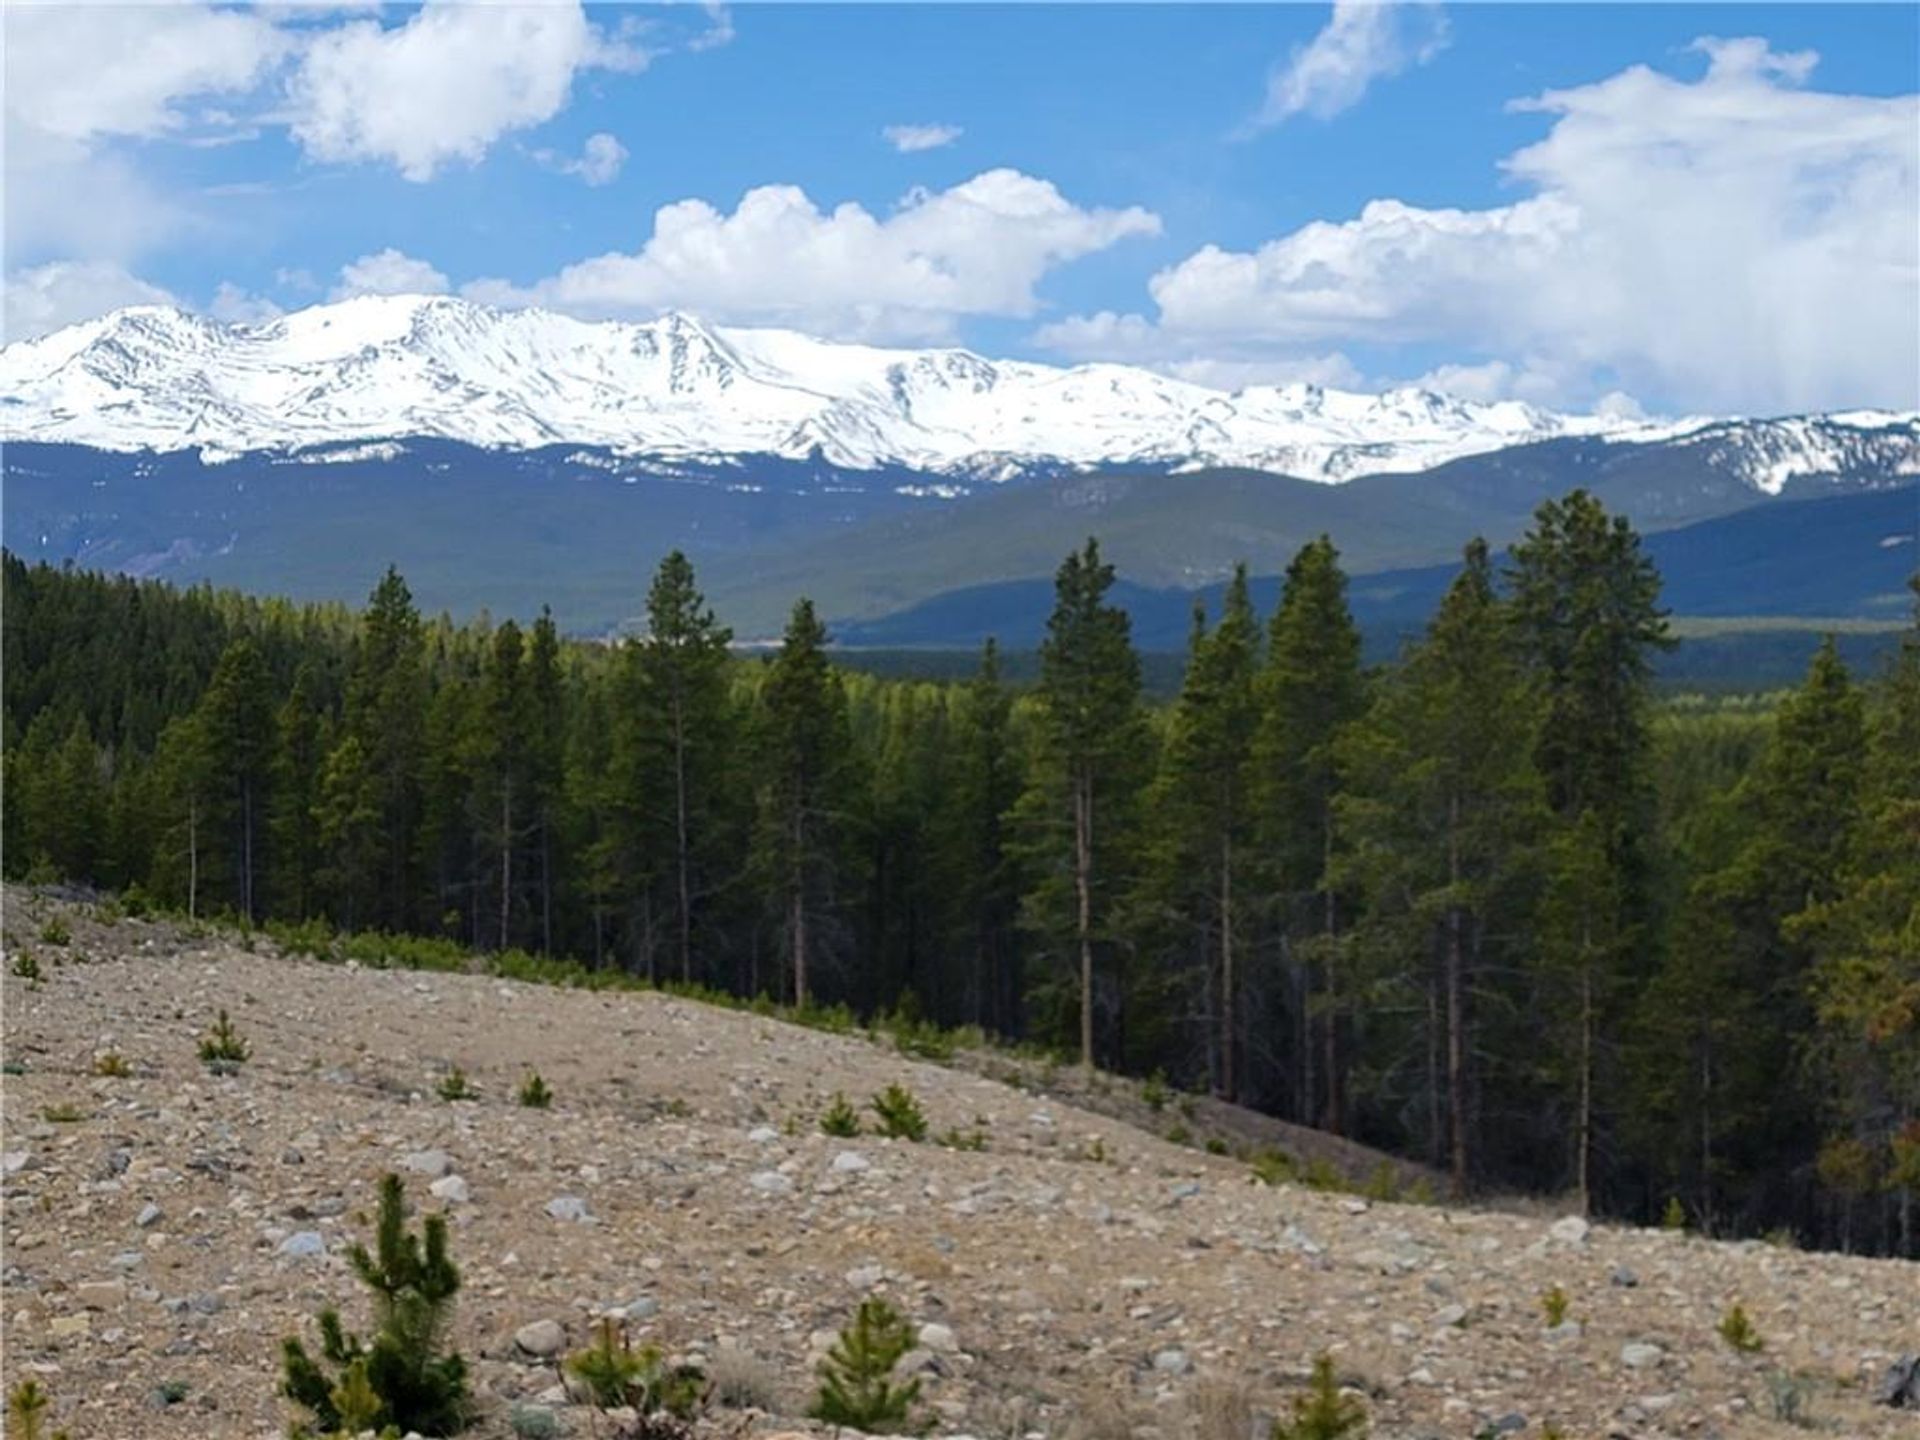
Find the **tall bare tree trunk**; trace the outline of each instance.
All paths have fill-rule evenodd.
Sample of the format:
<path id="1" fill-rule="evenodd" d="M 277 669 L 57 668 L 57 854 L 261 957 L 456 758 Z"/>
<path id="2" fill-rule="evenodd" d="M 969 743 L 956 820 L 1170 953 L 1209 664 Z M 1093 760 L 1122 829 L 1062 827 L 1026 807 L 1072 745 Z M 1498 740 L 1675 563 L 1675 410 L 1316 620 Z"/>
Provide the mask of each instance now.
<path id="1" fill-rule="evenodd" d="M 498 948 L 502 953 L 509 947 L 509 941 L 512 887 L 512 861 L 513 841 L 511 784 L 503 785 L 501 829 L 501 877 Z"/>
<path id="2" fill-rule="evenodd" d="M 676 845 L 680 965 L 682 982 L 691 981 L 691 940 L 689 831 L 686 762 L 686 739 L 683 700 L 676 683 L 673 705 L 674 727 L 676 805 Z"/>
<path id="3" fill-rule="evenodd" d="M 189 810 L 189 919 L 197 918 L 198 851 L 197 846 L 197 819 L 198 805 L 197 798 L 190 799 Z"/>
<path id="4" fill-rule="evenodd" d="M 1576 1131 L 1576 1188 L 1581 1214 L 1589 1214 L 1591 1205 L 1590 1176 L 1590 1161 L 1593 1099 L 1594 1033 L 1592 962 L 1588 949 L 1591 938 L 1589 929 L 1583 936 L 1581 984 L 1581 1013 L 1579 1110 Z"/>
<path id="5" fill-rule="evenodd" d="M 1222 1097 L 1230 1103 L 1236 1099 L 1235 1041 L 1236 1029 L 1235 989 L 1236 985 L 1232 899 L 1232 844 L 1230 835 L 1222 840 L 1221 889 L 1221 1007 Z"/>
<path id="6" fill-rule="evenodd" d="M 790 872 L 789 915 L 789 928 L 793 959 L 795 1002 L 797 1009 L 807 1005 L 807 943 L 807 922 L 802 843 L 803 827 L 801 808 L 796 805 L 791 826 L 792 859 Z"/>
<path id="7" fill-rule="evenodd" d="M 255 917 L 254 892 L 252 782 L 248 779 L 242 783 L 243 830 L 242 893 L 243 913 L 250 922 Z"/>
<path id="8" fill-rule="evenodd" d="M 1077 906 L 1077 928 L 1080 964 L 1080 1019 L 1081 1065 L 1090 1072 L 1094 1064 L 1093 955 L 1091 928 L 1092 905 L 1091 890 L 1093 827 L 1091 782 L 1082 775 L 1075 781 L 1075 875 Z"/>
<path id="9" fill-rule="evenodd" d="M 1323 847 L 1324 935 L 1326 942 L 1324 961 L 1326 1008 L 1324 1031 L 1325 1059 L 1326 1109 L 1323 1128 L 1335 1134 L 1344 1134 L 1343 1098 L 1339 1065 L 1337 972 L 1333 945 L 1337 932 L 1337 908 L 1331 873 L 1333 829 L 1330 809 L 1323 819 Z"/>
<path id="10" fill-rule="evenodd" d="M 1450 1173 L 1453 1193 L 1457 1198 L 1466 1195 L 1469 1168 L 1467 1119 L 1463 924 L 1464 918 L 1459 904 L 1449 906 L 1446 972 L 1447 1008 L 1447 1053 Z M 1449 798 L 1449 889 L 1457 896 L 1461 878 L 1458 839 L 1459 800 L 1457 794 Z"/>

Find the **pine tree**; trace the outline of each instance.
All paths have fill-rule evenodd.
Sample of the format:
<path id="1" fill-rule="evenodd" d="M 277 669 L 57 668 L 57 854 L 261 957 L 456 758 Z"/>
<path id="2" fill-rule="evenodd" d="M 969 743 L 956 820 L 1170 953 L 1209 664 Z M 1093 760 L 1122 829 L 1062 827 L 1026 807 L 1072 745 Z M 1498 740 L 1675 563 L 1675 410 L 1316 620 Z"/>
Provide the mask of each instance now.
<path id="1" fill-rule="evenodd" d="M 1181 693 L 1170 718 L 1151 808 L 1156 836 L 1153 883 L 1163 905 L 1204 941 L 1203 973 L 1212 1021 L 1209 1048 L 1217 1093 L 1231 1102 L 1238 1096 L 1239 998 L 1246 938 L 1244 881 L 1253 816 L 1251 793 L 1253 744 L 1258 718 L 1255 689 L 1260 633 L 1249 595 L 1246 566 L 1239 565 L 1227 589 L 1218 626 L 1207 634 L 1204 613 L 1196 606 L 1193 639 Z"/>
<path id="2" fill-rule="evenodd" d="M 810 1417 L 872 1434 L 899 1433 L 909 1428 L 915 1403 L 919 1397 L 922 1382 L 916 1378 L 899 1383 L 892 1378 L 894 1366 L 913 1346 L 913 1333 L 904 1318 L 885 1299 L 870 1297 L 862 1302 L 852 1323 L 842 1331 L 820 1368 L 821 1384 L 809 1413 Z"/>
<path id="3" fill-rule="evenodd" d="M 1345 1127 L 1340 1041 L 1341 1003 L 1335 944 L 1343 921 L 1341 899 L 1335 887 L 1335 800 L 1340 791 L 1339 755 L 1342 736 L 1364 711 L 1366 702 L 1360 667 L 1361 641 L 1346 600 L 1346 580 L 1332 542 L 1325 535 L 1303 547 L 1287 568 L 1279 606 L 1270 622 L 1267 659 L 1258 681 L 1259 720 L 1254 742 L 1254 784 L 1266 888 L 1278 901 L 1277 928 L 1299 991 L 1296 1102 L 1297 1117 L 1340 1133 Z M 1319 1082 L 1316 1086 L 1313 1019 L 1319 1019 Z M 1315 959 L 1320 973 L 1320 994 L 1309 997 Z M 1316 1093 L 1324 1103 L 1315 1115 Z"/>
<path id="4" fill-rule="evenodd" d="M 267 823 L 270 904 L 277 915 L 304 920 L 315 909 L 315 878 L 321 864 L 314 818 L 325 755 L 329 747 L 325 719 L 315 704 L 317 684 L 311 664 L 301 663 L 287 695 L 276 712 Z"/>
<path id="5" fill-rule="evenodd" d="M 1020 978 L 1018 968 L 1018 872 L 1012 857 L 1011 813 L 1019 797 L 1021 779 L 1012 723 L 1012 699 L 1001 679 L 997 644 L 989 637 L 983 648 L 978 670 L 968 686 L 954 725 L 954 776 L 945 794 L 946 816 L 937 829 L 949 841 L 944 851 L 944 890 L 950 898 L 950 932 L 965 958 L 967 1017 L 999 1034 L 1020 1034 Z"/>
<path id="6" fill-rule="evenodd" d="M 211 854 L 219 857 L 228 901 L 246 919 L 259 918 L 265 886 L 257 884 L 266 850 L 275 735 L 273 704 L 269 678 L 256 646 L 244 637 L 227 645 L 194 714 L 206 787 L 207 812 L 203 820 Z"/>
<path id="7" fill-rule="evenodd" d="M 724 833 L 727 817 L 723 791 L 732 741 L 727 685 L 731 630 L 719 624 L 696 585 L 693 566 L 677 549 L 663 559 L 647 596 L 648 631 L 634 646 L 636 717 L 642 742 L 636 782 L 662 862 L 655 867 L 664 881 L 661 910 L 669 929 L 679 979 L 692 980 L 695 969 L 695 933 L 700 908 L 725 878 Z"/>
<path id="8" fill-rule="evenodd" d="M 1673 644 L 1659 600 L 1660 577 L 1625 517 L 1613 517 L 1584 489 L 1538 507 L 1532 529 L 1514 548 L 1510 576 L 1515 627 L 1541 712 L 1535 751 L 1548 803 L 1563 829 L 1549 874 L 1549 906 L 1558 923 L 1555 963 L 1541 974 L 1554 987 L 1547 1003 L 1572 1011 L 1574 1063 L 1564 1101 L 1574 1109 L 1574 1187 L 1590 1199 L 1595 1142 L 1612 1104 L 1602 1105 L 1600 1068 L 1618 1038 L 1621 1000 L 1647 968 L 1631 962 L 1650 947 L 1639 944 L 1652 922 L 1650 748 L 1647 721 L 1653 652 Z"/>
<path id="9" fill-rule="evenodd" d="M 849 813 L 850 738 L 845 692 L 825 653 L 827 634 L 809 600 L 798 601 L 760 689 L 757 733 L 762 786 L 756 834 L 756 868 L 779 901 L 781 933 L 796 1006 L 805 1007 L 812 997 L 812 970 L 825 946 L 823 931 L 833 918 Z"/>
<path id="10" fill-rule="evenodd" d="M 454 1435 L 466 1426 L 470 1407 L 464 1359 L 446 1349 L 454 1299 L 460 1287 L 460 1272 L 448 1254 L 446 1217 L 429 1214 L 419 1235 L 406 1230 L 404 1191 L 399 1176 L 388 1174 L 381 1183 L 374 1253 L 357 1243 L 347 1254 L 354 1272 L 369 1291 L 376 1328 L 369 1343 L 344 1331 L 338 1312 L 328 1307 L 320 1313 L 321 1359 L 342 1371 L 342 1383 L 333 1382 L 296 1336 L 283 1340 L 283 1394 L 310 1412 L 320 1433 L 346 1429 L 341 1400 L 351 1395 L 357 1429 L 382 1427 L 434 1436 Z M 378 1407 L 367 1404 L 369 1391 Z"/>
<path id="11" fill-rule="evenodd" d="M 1096 952 L 1110 933 L 1112 907 L 1124 889 L 1128 813 L 1145 757 L 1145 733 L 1140 710 L 1140 664 L 1132 645 L 1128 613 L 1105 600 L 1115 575 L 1090 537 L 1083 550 L 1068 555 L 1056 575 L 1055 603 L 1041 651 L 1034 778 L 1022 805 L 1037 836 L 1028 846 L 1043 873 L 1027 900 L 1028 923 L 1059 938 L 1064 928 L 1076 974 L 1080 1064 L 1090 1069 L 1095 1063 Z M 1063 928 L 1057 918 L 1062 898 L 1068 901 L 1071 918 Z M 1063 877 L 1071 896 L 1060 895 Z"/>
<path id="12" fill-rule="evenodd" d="M 1532 715 L 1503 605 L 1496 594 L 1487 546 L 1476 539 L 1420 643 L 1388 683 L 1371 715 L 1350 731 L 1342 756 L 1352 789 L 1338 804 L 1338 821 L 1351 851 L 1343 867 L 1367 902 L 1363 929 L 1383 934 L 1392 953 L 1387 972 L 1394 977 L 1427 972 L 1428 1138 L 1449 1169 L 1455 1194 L 1465 1193 L 1476 1167 L 1473 1107 L 1480 1053 L 1475 1010 L 1487 968 L 1518 960 L 1516 938 L 1524 928 L 1526 876 L 1544 820 L 1543 798 L 1531 761 Z M 1438 965 L 1422 966 L 1428 955 L 1439 955 Z"/>
<path id="13" fill-rule="evenodd" d="M 423 807 L 422 784 L 428 692 L 421 621 L 400 572 L 391 567 L 370 596 L 348 683 L 345 732 L 356 744 L 379 824 L 365 835 L 373 848 L 365 864 L 374 889 L 368 898 L 369 920 L 383 928 L 406 929 L 416 917 L 419 895 L 419 851 Z"/>

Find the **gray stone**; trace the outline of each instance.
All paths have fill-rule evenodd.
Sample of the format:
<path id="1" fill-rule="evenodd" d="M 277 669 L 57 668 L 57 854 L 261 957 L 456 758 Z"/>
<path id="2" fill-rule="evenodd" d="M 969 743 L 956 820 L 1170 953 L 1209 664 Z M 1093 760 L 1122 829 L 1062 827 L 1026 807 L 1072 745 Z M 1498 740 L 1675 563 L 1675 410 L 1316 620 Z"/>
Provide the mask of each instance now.
<path id="1" fill-rule="evenodd" d="M 149 1228 L 163 1218 L 163 1211 L 158 1204 L 149 1201 L 141 1210 L 136 1217 L 135 1222 L 139 1228 Z"/>
<path id="2" fill-rule="evenodd" d="M 1623 1263 L 1615 1266 L 1610 1275 L 1610 1283 L 1614 1286 L 1620 1288 L 1637 1288 L 1639 1281 L 1636 1271 Z"/>
<path id="3" fill-rule="evenodd" d="M 557 1197 L 549 1201 L 545 1208 L 545 1213 L 551 1218 L 562 1221 L 585 1223 L 592 1219 L 587 1203 L 582 1197 L 567 1195 Z"/>
<path id="4" fill-rule="evenodd" d="M 316 1231 L 300 1231 L 287 1236 L 278 1246 L 278 1254 L 294 1258 L 314 1258 L 325 1255 L 325 1239 Z"/>
<path id="5" fill-rule="evenodd" d="M 1462 1304 L 1455 1303 L 1444 1307 L 1434 1315 L 1434 1324 L 1443 1327 L 1455 1327 L 1464 1325 L 1468 1315 L 1468 1308 Z"/>
<path id="6" fill-rule="evenodd" d="M 779 1132 L 773 1128 L 765 1125 L 756 1127 L 749 1131 L 748 1138 L 751 1142 L 763 1144 L 775 1141 L 779 1138 Z"/>
<path id="7" fill-rule="evenodd" d="M 558 1355 L 565 1346 L 565 1331 L 557 1321 L 548 1318 L 534 1321 L 522 1326 L 515 1332 L 514 1341 L 517 1348 L 526 1354 L 542 1360 Z"/>
<path id="8" fill-rule="evenodd" d="M 1569 1215 L 1555 1221 L 1549 1229 L 1549 1235 L 1553 1240 L 1566 1244 L 1584 1244 L 1591 1230 L 1591 1224 L 1581 1216 Z"/>
<path id="9" fill-rule="evenodd" d="M 450 1204 L 465 1204 L 470 1202 L 470 1189 L 466 1180 L 457 1174 L 450 1174 L 435 1180 L 430 1186 L 430 1192 L 436 1197 Z"/>
<path id="10" fill-rule="evenodd" d="M 860 1153 L 853 1151 L 843 1151 L 836 1154 L 831 1164 L 832 1171 L 843 1174 L 864 1172 L 870 1169 L 870 1162 Z"/>
<path id="11" fill-rule="evenodd" d="M 758 1193 L 769 1196 L 784 1196 L 790 1194 L 794 1187 L 790 1177 L 778 1171 L 761 1171 L 752 1175 L 749 1180 L 750 1186 Z"/>
<path id="12" fill-rule="evenodd" d="M 1622 1347 L 1620 1354 L 1621 1363 L 1632 1369 L 1643 1369 L 1659 1365 L 1665 1359 L 1665 1352 L 1659 1345 L 1648 1342 L 1630 1342 Z"/>
<path id="13" fill-rule="evenodd" d="M 1890 1366 L 1876 1388 L 1874 1399 L 1876 1404 L 1898 1409 L 1920 1409 L 1920 1354 L 1901 1354 Z"/>
<path id="14" fill-rule="evenodd" d="M 408 1153 L 403 1159 L 402 1164 L 409 1171 L 435 1178 L 449 1174 L 453 1168 L 453 1160 L 444 1150 L 430 1149 Z"/>
<path id="15" fill-rule="evenodd" d="M 946 1325 L 930 1321 L 920 1327 L 917 1338 L 920 1346 L 937 1353 L 954 1353 L 960 1348 L 953 1331 Z"/>
<path id="16" fill-rule="evenodd" d="M 1169 1348 L 1157 1352 L 1153 1358 L 1153 1367 L 1157 1372 L 1174 1375 L 1186 1374 L 1191 1366 L 1190 1358 L 1185 1350 L 1177 1348 Z"/>

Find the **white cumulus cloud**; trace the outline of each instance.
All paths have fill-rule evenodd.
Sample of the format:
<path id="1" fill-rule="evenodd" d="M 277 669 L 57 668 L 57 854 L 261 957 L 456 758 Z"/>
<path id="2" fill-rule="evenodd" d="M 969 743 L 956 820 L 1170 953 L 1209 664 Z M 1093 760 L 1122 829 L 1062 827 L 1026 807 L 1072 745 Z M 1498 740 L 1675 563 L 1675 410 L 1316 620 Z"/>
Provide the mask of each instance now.
<path id="1" fill-rule="evenodd" d="M 912 153 L 945 147 L 957 141 L 964 132 L 961 126 L 947 124 L 898 124 L 884 127 L 882 137 L 899 153 Z"/>
<path id="2" fill-rule="evenodd" d="M 444 294 L 449 288 L 448 278 L 429 263 L 390 247 L 381 251 L 364 256 L 342 267 L 339 282 L 330 292 L 329 299 L 338 300 L 365 295 L 424 294 Z"/>
<path id="3" fill-rule="evenodd" d="M 588 186 L 602 186 L 616 179 L 629 156 L 627 148 L 611 133 L 599 132 L 587 137 L 577 158 L 548 149 L 535 150 L 531 154 L 537 163 L 556 172 L 581 178 Z"/>
<path id="4" fill-rule="evenodd" d="M 130 304 L 177 304 L 171 293 L 135 276 L 117 264 L 102 261 L 80 262 L 60 261 L 10 273 L 4 281 L 4 341 L 28 339 Z"/>
<path id="5" fill-rule="evenodd" d="M 292 133 L 313 158 L 329 161 L 388 161 L 410 180 L 425 181 L 449 163 L 478 161 L 501 135 L 549 120 L 567 103 L 577 72 L 591 68 L 635 70 L 645 66 L 647 53 L 636 45 L 602 35 L 577 3 L 523 6 L 474 5 L 431 0 L 402 24 L 391 28 L 376 20 L 354 21 L 312 37 L 289 84 Z"/>
<path id="6" fill-rule="evenodd" d="M 797 186 L 766 186 L 749 191 L 730 215 L 697 198 L 665 206 L 654 217 L 652 233 L 638 251 L 588 258 L 528 287 L 487 279 L 465 287 L 465 294 L 491 303 L 538 304 L 587 316 L 635 315 L 682 307 L 722 321 L 787 324 L 831 335 L 911 340 L 947 337 L 959 316 L 1028 316 L 1039 308 L 1034 288 L 1050 269 L 1133 236 L 1158 233 L 1159 218 L 1144 209 L 1082 209 L 1047 181 L 1002 168 L 983 173 L 945 191 L 912 191 L 891 214 L 877 215 L 852 202 L 823 211 Z"/>
<path id="7" fill-rule="evenodd" d="M 1562 403 L 1586 403 L 1619 388 L 1674 409 L 1777 411 L 1874 404 L 1910 407 L 1920 401 L 1920 350 L 1913 326 L 1920 295 L 1920 96 L 1862 97 L 1806 89 L 1816 57 L 1774 53 L 1762 40 L 1706 40 L 1706 73 L 1689 81 L 1637 66 L 1594 84 L 1546 93 L 1515 106 L 1554 117 L 1548 135 L 1505 160 L 1506 172 L 1533 192 L 1509 205 L 1480 210 L 1434 209 L 1377 199 L 1349 221 L 1312 223 L 1247 252 L 1206 246 L 1149 281 L 1158 318 L 1124 317 L 1132 344 L 1215 353 L 1417 343 L 1455 351 L 1459 388 Z M 1042 336 L 1067 347 L 1087 336 L 1056 325 Z"/>
<path id="8" fill-rule="evenodd" d="M 1270 74 L 1264 104 L 1252 123 L 1254 129 L 1271 126 L 1303 113 L 1326 120 L 1360 101 L 1372 83 L 1429 61 L 1447 44 L 1447 25 L 1437 3 L 1394 4 L 1384 0 L 1335 0 L 1330 20 L 1311 41 L 1299 47 Z"/>

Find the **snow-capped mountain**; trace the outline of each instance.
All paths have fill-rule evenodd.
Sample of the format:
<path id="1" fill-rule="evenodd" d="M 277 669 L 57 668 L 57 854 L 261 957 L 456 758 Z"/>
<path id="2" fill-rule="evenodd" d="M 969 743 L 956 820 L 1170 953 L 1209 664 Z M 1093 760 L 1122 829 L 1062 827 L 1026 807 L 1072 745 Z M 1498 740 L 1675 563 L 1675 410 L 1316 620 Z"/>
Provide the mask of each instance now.
<path id="1" fill-rule="evenodd" d="M 348 299 L 253 325 L 225 325 L 169 307 L 134 307 L 0 350 L 0 418 L 7 438 L 72 443 L 116 451 L 200 449 L 206 456 L 435 436 L 503 450 L 571 443 L 686 460 L 758 455 L 821 460 L 850 471 L 894 467 L 987 480 L 1042 465 L 1246 466 L 1332 483 L 1383 471 L 1407 472 L 1519 444 L 1566 436 L 1715 444 L 1757 489 L 1775 492 L 1790 478 L 1873 465 L 1907 474 L 1920 469 L 1915 417 L 1871 412 L 1777 422 L 1648 422 L 1550 413 L 1516 401 L 1469 403 L 1412 387 L 1369 396 L 1301 385 L 1218 391 L 1136 368 L 1098 363 L 1070 368 L 988 359 L 964 350 L 898 350 L 825 342 L 788 331 L 714 328 L 678 313 L 642 324 L 584 322 L 540 310 L 497 310 L 449 297 L 394 296 Z"/>

